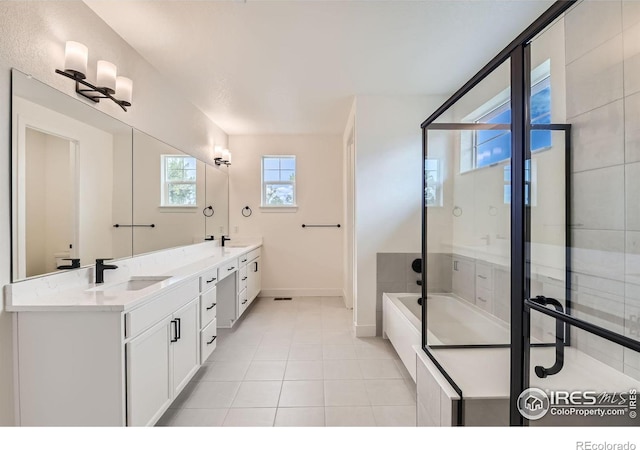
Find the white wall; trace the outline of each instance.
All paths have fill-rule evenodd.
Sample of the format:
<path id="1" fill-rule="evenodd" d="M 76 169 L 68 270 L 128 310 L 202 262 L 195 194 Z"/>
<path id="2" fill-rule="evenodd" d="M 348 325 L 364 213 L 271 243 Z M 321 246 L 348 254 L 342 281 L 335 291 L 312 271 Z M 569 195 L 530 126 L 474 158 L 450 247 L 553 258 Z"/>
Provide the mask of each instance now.
<path id="1" fill-rule="evenodd" d="M 356 125 L 356 241 L 357 252 L 356 284 L 357 294 L 355 310 L 356 332 L 360 335 L 376 335 L 376 254 L 380 252 L 396 252 L 419 253 L 421 249 L 422 142 L 420 125 L 446 98 L 439 96 L 357 96 L 356 101 L 355 121 Z"/>
<path id="2" fill-rule="evenodd" d="M 8 156 L 10 152 L 10 68 L 14 67 L 76 98 L 73 82 L 53 72 L 64 64 L 64 43 L 68 40 L 76 40 L 85 43 L 90 51 L 89 78 L 94 79 L 97 59 L 107 59 L 117 64 L 121 74 L 132 78 L 134 83 L 133 105 L 126 114 L 111 102 L 102 102 L 95 107 L 178 148 L 200 154 L 203 160 L 211 157 L 208 152 L 212 144 L 226 145 L 227 135 L 193 105 L 184 100 L 177 90 L 82 2 L 52 2 L 4 1 L 0 4 L 0 28 L 2 32 L 0 43 L 0 90 L 3 94 L 0 101 L 0 135 L 5 137 L 0 146 L 0 150 L 5 157 L 0 162 L 2 173 L 0 188 L 0 286 L 10 282 L 10 169 Z M 0 309 L 0 424 L 13 424 L 12 355 L 12 328 L 10 315 L 3 312 L 3 305 Z"/>
<path id="3" fill-rule="evenodd" d="M 229 144 L 233 151 L 233 159 L 230 171 L 230 228 L 232 239 L 242 236 L 263 236 L 263 257 L 262 292 L 268 295 L 342 295 L 343 265 L 343 228 L 330 228 L 304 229 L 300 226 L 305 223 L 330 224 L 342 223 L 343 192 L 342 187 L 342 136 L 287 135 L 283 136 L 229 136 Z M 261 155 L 296 155 L 296 196 L 298 207 L 296 212 L 275 212 L 260 208 L 261 198 Z M 241 210 L 247 205 L 254 211 L 250 217 L 242 217 Z"/>

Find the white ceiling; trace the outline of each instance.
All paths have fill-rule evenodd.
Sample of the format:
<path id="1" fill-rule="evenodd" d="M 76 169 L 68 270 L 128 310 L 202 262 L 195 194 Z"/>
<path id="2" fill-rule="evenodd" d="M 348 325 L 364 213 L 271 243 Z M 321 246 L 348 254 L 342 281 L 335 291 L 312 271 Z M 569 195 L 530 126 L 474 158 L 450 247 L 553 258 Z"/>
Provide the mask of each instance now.
<path id="1" fill-rule="evenodd" d="M 96 13 L 166 77 L 193 103 L 229 134 L 342 133 L 354 95 L 392 95 L 451 94 L 554 2 L 550 1 L 278 1 L 112 1 L 84 0 Z"/>

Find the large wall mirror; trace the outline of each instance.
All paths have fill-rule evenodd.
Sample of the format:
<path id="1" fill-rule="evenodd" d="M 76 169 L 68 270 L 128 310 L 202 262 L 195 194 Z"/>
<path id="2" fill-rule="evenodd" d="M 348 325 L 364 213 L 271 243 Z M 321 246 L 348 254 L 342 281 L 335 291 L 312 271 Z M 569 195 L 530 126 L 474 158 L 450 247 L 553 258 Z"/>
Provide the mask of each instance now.
<path id="1" fill-rule="evenodd" d="M 206 164 L 187 154 L 133 128 L 15 69 L 12 73 L 12 282 L 73 268 L 73 259 L 79 259 L 81 267 L 94 264 L 96 258 L 122 258 L 172 247 L 202 242 L 206 235 L 228 234 L 228 173 L 226 169 Z"/>

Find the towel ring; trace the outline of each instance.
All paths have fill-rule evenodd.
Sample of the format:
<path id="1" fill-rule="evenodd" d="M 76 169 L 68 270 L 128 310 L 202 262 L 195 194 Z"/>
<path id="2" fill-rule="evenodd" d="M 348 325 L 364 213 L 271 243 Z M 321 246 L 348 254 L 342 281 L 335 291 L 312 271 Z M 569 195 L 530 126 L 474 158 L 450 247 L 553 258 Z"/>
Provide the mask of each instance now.
<path id="1" fill-rule="evenodd" d="M 244 217 L 248 217 L 252 215 L 252 211 L 250 207 L 249 206 L 245 206 L 242 210 L 241 212 Z"/>
<path id="2" fill-rule="evenodd" d="M 203 215 L 206 217 L 211 217 L 213 216 L 215 212 L 212 206 L 208 206 L 203 209 Z M 211 211 L 209 215 L 207 212 L 207 210 L 209 210 Z"/>
<path id="3" fill-rule="evenodd" d="M 460 217 L 462 214 L 462 210 L 460 207 L 456 206 L 455 206 L 452 211 L 453 216 L 458 217 Z"/>

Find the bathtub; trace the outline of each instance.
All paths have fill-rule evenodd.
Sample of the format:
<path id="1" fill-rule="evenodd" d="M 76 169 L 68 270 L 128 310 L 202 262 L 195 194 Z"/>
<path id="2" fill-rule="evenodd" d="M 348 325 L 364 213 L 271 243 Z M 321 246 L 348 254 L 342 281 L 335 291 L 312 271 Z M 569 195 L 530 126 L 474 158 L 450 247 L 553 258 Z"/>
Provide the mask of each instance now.
<path id="1" fill-rule="evenodd" d="M 427 300 L 428 304 L 427 317 L 429 325 L 427 332 L 427 341 L 429 346 L 442 345 L 490 344 L 508 344 L 510 340 L 509 328 L 507 324 L 466 301 L 462 300 L 451 294 L 430 294 Z M 417 302 L 419 295 L 398 293 L 383 293 L 383 337 L 389 339 L 415 382 L 415 356 L 414 345 L 421 346 L 421 335 L 422 331 L 421 316 L 421 306 Z"/>

